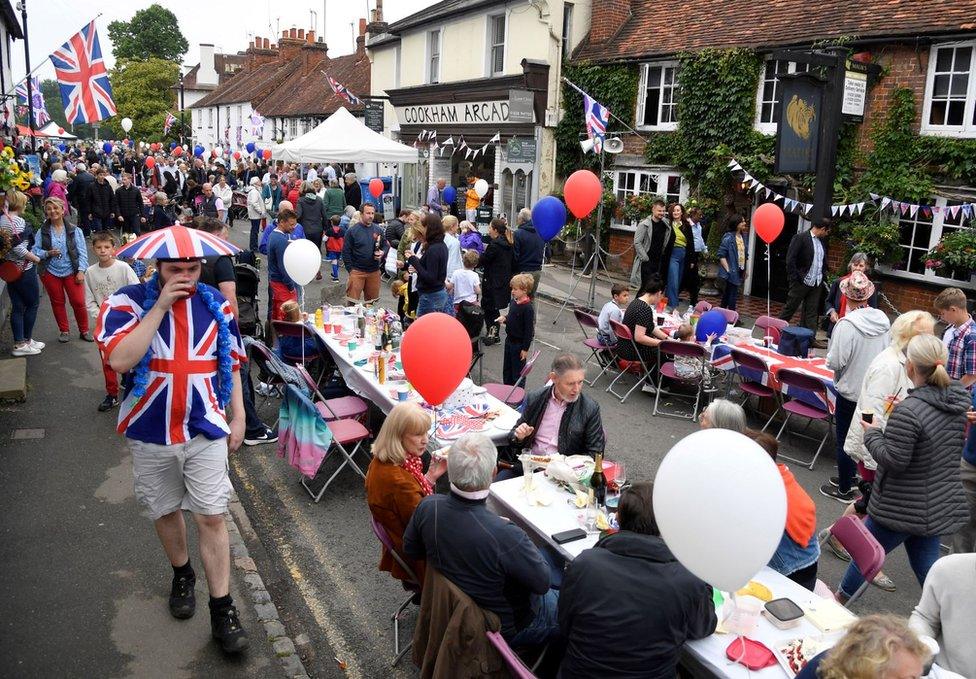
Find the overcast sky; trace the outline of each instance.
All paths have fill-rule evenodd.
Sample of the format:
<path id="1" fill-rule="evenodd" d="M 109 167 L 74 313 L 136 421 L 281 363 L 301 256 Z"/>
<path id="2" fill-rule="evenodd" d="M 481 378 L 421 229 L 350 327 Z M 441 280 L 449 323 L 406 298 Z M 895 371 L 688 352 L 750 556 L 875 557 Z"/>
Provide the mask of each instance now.
<path id="1" fill-rule="evenodd" d="M 293 26 L 308 29 L 313 19 L 308 10 L 316 11 L 315 26 L 317 33 L 321 33 L 324 5 L 328 24 L 326 39 L 331 57 L 351 53 L 354 47 L 351 23 L 358 27 L 358 18 L 367 16 L 367 6 L 375 8 L 374 0 L 164 0 L 158 2 L 176 14 L 181 30 L 190 45 L 183 62 L 191 67 L 199 62 L 198 43 L 213 43 L 218 51 L 233 53 L 247 48 L 249 39 L 256 35 L 273 39 L 282 30 Z M 96 23 L 104 57 L 110 69 L 114 64 L 111 43 L 108 37 L 108 24 L 115 20 L 128 20 L 137 11 L 153 4 L 152 0 L 27 0 L 29 37 L 32 67 L 37 65 L 100 12 Z M 437 0 L 385 0 L 384 20 L 393 22 L 433 4 Z M 23 41 L 13 42 L 12 75 L 17 81 L 25 75 Z M 36 72 L 43 79 L 55 77 L 49 61 Z"/>

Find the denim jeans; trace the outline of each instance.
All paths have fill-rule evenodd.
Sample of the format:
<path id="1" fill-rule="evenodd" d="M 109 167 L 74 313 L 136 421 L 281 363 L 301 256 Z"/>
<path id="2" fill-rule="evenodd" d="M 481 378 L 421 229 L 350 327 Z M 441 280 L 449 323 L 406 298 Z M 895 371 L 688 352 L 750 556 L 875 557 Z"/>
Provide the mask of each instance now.
<path id="1" fill-rule="evenodd" d="M 674 247 L 672 251 L 669 263 L 666 291 L 669 304 L 673 308 L 678 305 L 679 297 L 679 292 L 681 288 L 681 280 L 683 272 L 686 250 L 684 247 Z"/>
<path id="2" fill-rule="evenodd" d="M 856 402 L 848 400 L 837 393 L 835 407 L 836 443 L 836 459 L 839 475 L 839 490 L 844 493 L 850 491 L 854 485 L 854 481 L 857 468 L 856 463 L 844 450 L 844 446 L 856 409 Z M 858 422 L 855 426 L 861 426 Z"/>
<path id="3" fill-rule="evenodd" d="M 453 306 L 450 303 L 450 299 L 447 291 L 443 289 L 439 291 L 430 293 L 420 293 L 416 316 L 419 318 L 427 313 L 442 312 L 454 316 Z"/>
<path id="4" fill-rule="evenodd" d="M 15 343 L 21 343 L 32 338 L 32 333 L 35 322 L 39 304 L 39 284 L 36 265 L 24 272 L 18 280 L 7 285 L 8 292 L 11 300 L 11 312 L 10 321 Z"/>
<path id="5" fill-rule="evenodd" d="M 891 530 L 881 525 L 869 516 L 865 521 L 865 525 L 868 530 L 878 541 L 887 554 L 894 550 L 898 545 L 904 543 L 911 567 L 920 585 L 924 583 L 928 572 L 940 555 L 940 536 L 917 536 Z M 848 568 L 838 589 L 849 598 L 861 586 L 864 581 L 860 572 L 852 562 Z"/>
<path id="6" fill-rule="evenodd" d="M 258 241 L 261 225 L 261 219 L 250 219 L 251 226 L 249 244 L 249 249 L 253 252 L 258 252 Z"/>
<path id="7" fill-rule="evenodd" d="M 739 290 L 739 285 L 726 281 L 726 285 L 721 297 L 720 306 L 723 308 L 731 310 L 736 310 Z"/>
<path id="8" fill-rule="evenodd" d="M 513 648 L 543 645 L 559 633 L 559 626 L 557 617 L 558 605 L 558 594 L 556 590 L 551 589 L 542 596 L 533 594 L 531 598 L 531 604 L 535 616 L 533 620 L 528 626 L 517 633 L 509 642 Z"/>

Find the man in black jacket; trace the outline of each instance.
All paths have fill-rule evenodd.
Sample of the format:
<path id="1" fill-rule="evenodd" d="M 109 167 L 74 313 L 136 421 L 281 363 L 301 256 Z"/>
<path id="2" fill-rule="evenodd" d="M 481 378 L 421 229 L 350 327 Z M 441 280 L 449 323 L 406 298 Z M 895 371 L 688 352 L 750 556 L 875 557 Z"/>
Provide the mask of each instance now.
<path id="1" fill-rule="evenodd" d="M 116 198 L 118 209 L 118 220 L 123 234 L 127 232 L 132 233 L 138 237 L 141 233 L 141 227 L 146 221 L 143 212 L 143 201 L 141 191 L 133 185 L 132 176 L 127 173 L 122 173 L 122 184 L 116 191 Z"/>
<path id="2" fill-rule="evenodd" d="M 396 248 L 403 237 L 406 227 L 406 223 L 412 211 L 404 209 L 400 212 L 399 217 L 389 221 L 386 228 L 385 236 L 391 248 Z"/>
<path id="3" fill-rule="evenodd" d="M 96 179 L 87 189 L 88 214 L 92 230 L 99 230 L 108 229 L 114 226 L 114 221 L 118 211 L 115 195 L 111 185 L 107 181 L 108 170 L 100 167 L 97 172 Z"/>
<path id="4" fill-rule="evenodd" d="M 686 641 L 705 638 L 713 633 L 717 624 L 712 588 L 691 573 L 677 561 L 660 536 L 652 506 L 653 484 L 642 481 L 625 490 L 620 499 L 618 510 L 620 532 L 601 539 L 594 548 L 583 551 L 569 566 L 564 576 L 558 603 L 558 621 L 566 649 L 558 675 L 564 679 L 606 676 L 651 679 L 669 679 L 675 676 L 681 648 Z"/>
<path id="5" fill-rule="evenodd" d="M 545 243 L 532 222 L 532 211 L 528 208 L 524 208 L 517 214 L 517 228 L 513 233 L 516 269 L 515 273 L 527 273 L 533 277 L 533 287 L 529 294 L 534 302 L 541 275 L 545 250 Z"/>
<path id="6" fill-rule="evenodd" d="M 89 214 L 90 210 L 88 199 L 88 188 L 95 180 L 94 176 L 87 170 L 87 166 L 83 163 L 78 163 L 75 167 L 76 174 L 68 188 L 68 195 L 69 201 L 78 212 L 79 224 L 86 236 L 90 235 L 91 231 Z"/>
<path id="7" fill-rule="evenodd" d="M 509 437 L 511 447 L 517 451 L 524 451 L 543 456 L 559 453 L 564 455 L 583 454 L 592 455 L 605 450 L 605 439 L 599 407 L 596 401 L 581 392 L 586 372 L 579 358 L 570 352 L 556 355 L 553 361 L 549 378 L 552 384 L 530 393 L 526 397 L 523 413 Z M 521 473 L 516 464 L 515 473 Z"/>
<path id="8" fill-rule="evenodd" d="M 797 233 L 791 241 L 787 253 L 786 262 L 789 284 L 788 300 L 778 318 L 789 321 L 802 303 L 802 325 L 816 333 L 820 304 L 821 288 L 827 272 L 827 241 L 832 223 L 827 219 L 822 219 L 808 231 Z"/>

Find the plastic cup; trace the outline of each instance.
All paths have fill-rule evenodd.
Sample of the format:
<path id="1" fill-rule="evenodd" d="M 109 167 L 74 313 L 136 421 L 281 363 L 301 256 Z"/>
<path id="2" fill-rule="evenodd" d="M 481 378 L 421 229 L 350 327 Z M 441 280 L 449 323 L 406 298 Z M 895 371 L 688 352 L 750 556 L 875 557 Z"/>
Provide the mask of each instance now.
<path id="1" fill-rule="evenodd" d="M 409 399 L 410 391 L 410 387 L 404 384 L 397 387 L 397 400 L 401 402 L 405 402 Z"/>
<path id="2" fill-rule="evenodd" d="M 357 341 L 350 340 L 347 345 L 348 350 L 350 357 L 354 354 L 358 347 Z"/>
<path id="3" fill-rule="evenodd" d="M 748 637 L 752 635 L 758 625 L 760 616 L 764 603 L 758 598 L 747 595 L 736 595 L 733 599 L 733 607 L 727 619 L 723 621 L 723 627 L 730 633 Z"/>
<path id="4" fill-rule="evenodd" d="M 332 324 L 330 323 L 323 323 L 322 328 L 322 332 L 326 334 L 330 334 L 332 331 Z"/>

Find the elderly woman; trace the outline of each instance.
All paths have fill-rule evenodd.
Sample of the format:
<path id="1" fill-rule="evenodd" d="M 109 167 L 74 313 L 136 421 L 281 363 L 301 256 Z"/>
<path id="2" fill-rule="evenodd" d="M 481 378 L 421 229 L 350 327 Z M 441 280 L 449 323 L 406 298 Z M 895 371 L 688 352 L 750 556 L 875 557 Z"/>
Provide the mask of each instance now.
<path id="1" fill-rule="evenodd" d="M 262 220 L 266 218 L 268 214 L 262 194 L 262 187 L 260 178 L 255 176 L 250 179 L 250 186 L 247 195 L 247 207 L 248 217 L 251 225 L 250 234 L 249 249 L 253 252 L 258 252 L 258 247 L 259 235 L 261 228 Z"/>
<path id="2" fill-rule="evenodd" d="M 63 204 L 59 198 L 49 198 L 44 201 L 45 220 L 34 240 L 33 254 L 40 259 L 41 281 L 49 297 L 54 315 L 60 331 L 59 341 L 66 344 L 70 339 L 68 318 L 65 308 L 66 298 L 73 310 L 80 338 L 89 342 L 94 341 L 89 329 L 89 317 L 85 301 L 85 271 L 88 266 L 88 252 L 83 231 L 66 222 Z"/>
<path id="3" fill-rule="evenodd" d="M 871 269 L 869 257 L 864 253 L 859 252 L 854 254 L 849 261 L 848 274 L 835 280 L 831 285 L 826 302 L 827 307 L 826 314 L 828 318 L 828 336 L 832 334 L 834 327 L 840 319 L 846 315 L 849 300 L 843 293 L 841 286 L 842 282 L 848 279 L 853 272 L 858 271 L 870 277 Z M 878 293 L 875 289 L 868 301 L 868 306 L 878 309 Z"/>
<path id="4" fill-rule="evenodd" d="M 36 264 L 40 262 L 40 258 L 29 250 L 30 231 L 21 215 L 27 203 L 27 196 L 19 191 L 9 191 L 6 195 L 6 209 L 0 216 L 0 240 L 5 241 L 9 238 L 12 244 L 3 259 L 19 271 L 19 277 L 6 283 L 11 302 L 10 322 L 14 340 L 12 356 L 25 356 L 39 354 L 44 347 L 44 343 L 31 339 L 39 303 L 39 288 Z"/>
<path id="5" fill-rule="evenodd" d="M 70 212 L 67 191 L 68 176 L 66 171 L 60 168 L 53 171 L 50 182 L 46 190 L 47 193 L 46 198 L 57 198 L 61 200 L 66 214 Z"/>
<path id="6" fill-rule="evenodd" d="M 746 417 L 744 409 L 740 405 L 725 399 L 714 399 L 700 415 L 699 422 L 702 429 L 714 428 L 719 429 L 728 429 L 740 433 L 746 433 Z"/>
<path id="7" fill-rule="evenodd" d="M 344 177 L 345 184 L 344 188 L 345 204 L 352 205 L 358 209 L 362 206 L 363 200 L 362 191 L 356 173 L 347 173 Z"/>
<path id="8" fill-rule="evenodd" d="M 368 506 L 372 515 L 385 529 L 398 553 L 403 556 L 403 534 L 416 507 L 424 497 L 433 493 L 433 486 L 446 469 L 446 460 L 433 457 L 428 471 L 424 475 L 421 457 L 426 449 L 431 421 L 430 416 L 415 403 L 403 403 L 394 407 L 387 417 L 373 445 L 373 458 L 368 469 L 365 482 Z M 384 547 L 379 568 L 402 580 L 409 577 Z M 423 582 L 423 563 L 411 564 L 421 583 Z"/>
<path id="9" fill-rule="evenodd" d="M 155 192 L 155 203 L 153 207 L 149 229 L 154 230 L 171 226 L 176 224 L 177 218 L 174 206 L 170 202 L 169 197 L 166 192 L 162 191 Z"/>

